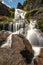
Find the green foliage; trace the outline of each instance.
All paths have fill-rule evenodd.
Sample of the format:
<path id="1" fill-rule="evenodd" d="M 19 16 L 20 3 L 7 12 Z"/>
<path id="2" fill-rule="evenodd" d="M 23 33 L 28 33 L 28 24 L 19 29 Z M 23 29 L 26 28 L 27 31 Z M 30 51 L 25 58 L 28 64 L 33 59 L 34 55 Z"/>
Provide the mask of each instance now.
<path id="1" fill-rule="evenodd" d="M 36 6 L 36 8 L 33 8 L 35 3 L 34 2 L 35 2 L 35 0 L 26 0 L 24 1 L 23 6 L 25 7 L 22 9 L 27 12 L 26 16 L 25 16 L 27 20 L 31 19 L 31 18 L 33 19 L 34 18 L 36 17 L 37 20 L 38 20 L 39 22 L 38 21 L 39 29 L 42 31 L 43 31 L 43 13 L 42 12 L 43 12 L 43 7 L 40 6 L 38 7 Z M 30 6 L 32 6 L 32 8 L 31 9 L 29 9 Z M 39 16 L 39 19 L 38 18 L 37 16 Z M 37 5 L 40 5 L 39 3 Z M 36 14 L 36 16 L 35 15 Z M 34 4 L 33 3 L 34 3 Z M 32 5 L 33 5 L 33 6 Z M 42 15 L 42 16 L 41 15 Z M 40 19 L 41 18 L 41 19 Z M 39 19 L 40 19 L 40 20 Z"/>
<path id="2" fill-rule="evenodd" d="M 14 18 L 14 14 L 15 10 L 14 8 L 10 8 L 9 11 L 10 12 L 9 17 Z"/>
<path id="3" fill-rule="evenodd" d="M 0 18 L 1 23 L 3 21 L 12 21 L 14 19 L 12 17 L 2 16 Z"/>
<path id="4" fill-rule="evenodd" d="M 26 11 L 27 11 L 27 8 L 25 6 L 23 10 Z"/>
<path id="5" fill-rule="evenodd" d="M 28 7 L 32 1 L 33 0 L 25 0 L 23 4 L 24 9 L 23 7 L 24 10 L 28 10 Z"/>
<path id="6" fill-rule="evenodd" d="M 27 11 L 27 12 L 26 16 L 25 16 L 27 20 L 34 17 L 32 16 L 39 10 L 37 9 L 32 9 L 34 10 Z"/>
<path id="7" fill-rule="evenodd" d="M 23 5 L 26 6 L 28 4 L 29 5 L 30 4 L 32 0 L 25 0 Z"/>
<path id="8" fill-rule="evenodd" d="M 38 25 L 40 30 L 43 32 L 43 19 L 41 19 L 40 21 L 39 19 Z"/>
<path id="9" fill-rule="evenodd" d="M 26 18 L 29 18 L 27 19 L 32 18 L 33 18 L 34 14 L 39 11 L 40 13 L 40 11 L 43 12 L 43 7 L 39 7 L 41 8 L 37 8 L 30 10 L 26 10 L 27 14 L 26 13 Z"/>

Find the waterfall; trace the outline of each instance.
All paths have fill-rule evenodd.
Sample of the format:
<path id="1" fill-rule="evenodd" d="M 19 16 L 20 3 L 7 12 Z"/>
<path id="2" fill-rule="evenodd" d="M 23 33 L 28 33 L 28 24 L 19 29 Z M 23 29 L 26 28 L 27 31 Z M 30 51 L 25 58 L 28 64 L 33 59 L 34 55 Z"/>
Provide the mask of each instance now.
<path id="1" fill-rule="evenodd" d="M 7 39 L 5 43 L 3 44 L 2 44 L 1 48 L 11 48 L 12 40 L 12 35 L 15 34 L 22 34 L 23 33 L 23 29 L 21 27 L 21 29 L 17 31 L 10 34 Z"/>
<path id="2" fill-rule="evenodd" d="M 12 45 L 12 36 L 13 34 L 23 34 L 24 35 L 26 34 L 26 37 L 29 41 L 32 46 L 32 49 L 34 50 L 34 57 L 31 64 L 30 65 L 35 65 L 33 63 L 34 58 L 36 58 L 36 56 L 38 56 L 40 53 L 40 49 L 43 48 L 43 35 L 42 35 L 42 32 L 38 29 L 37 20 L 30 19 L 30 23 L 29 24 L 28 23 L 27 24 L 25 23 L 25 19 L 24 18 L 25 18 L 25 14 L 27 13 L 22 11 L 22 10 L 18 9 L 15 10 L 15 20 L 12 22 L 10 22 L 8 28 L 9 28 L 9 31 L 11 31 L 11 32 L 9 32 L 10 34 L 6 40 L 5 43 L 1 45 L 1 48 L 11 48 L 11 45 Z M 3 25 L 3 30 L 5 29 L 5 26 Z M 27 22 L 27 20 L 26 21 Z M 12 32 L 13 31 L 13 32 Z"/>
<path id="3" fill-rule="evenodd" d="M 35 47 L 32 47 L 35 52 L 34 54 L 34 58 L 40 54 L 40 49 L 43 47 L 39 47 L 33 46 Z"/>
<path id="4" fill-rule="evenodd" d="M 27 32 L 27 36 L 26 37 L 32 45 L 39 46 L 43 47 L 43 37 L 42 32 L 38 29 L 37 30 L 36 25 L 38 28 L 37 24 L 37 21 L 35 20 L 36 21 L 30 20 L 30 23 L 28 27 L 29 28 Z"/>
<path id="5" fill-rule="evenodd" d="M 26 12 L 20 9 L 15 9 L 15 14 L 14 15 L 15 16 L 15 19 L 12 21 L 9 22 L 7 20 L 6 23 L 4 23 L 0 28 L 0 30 L 6 30 L 6 31 L 16 32 L 18 29 L 20 29 L 21 26 L 24 27 L 22 26 L 23 24 L 22 23 L 24 22 L 25 16 L 26 15 Z M 21 25 L 21 26 L 20 25 Z M 3 27 L 2 27 L 3 26 Z"/>
<path id="6" fill-rule="evenodd" d="M 9 35 L 6 41 L 1 47 L 2 48 L 11 48 L 12 40 L 12 35 L 13 34 Z"/>
<path id="7" fill-rule="evenodd" d="M 15 9 L 15 19 L 25 19 L 26 12 L 20 9 Z"/>
<path id="8" fill-rule="evenodd" d="M 35 20 L 30 20 L 30 24 L 28 25 L 28 29 L 26 38 L 28 39 L 31 44 L 34 51 L 34 58 L 40 54 L 40 49 L 43 48 L 43 37 L 42 33 L 38 28 L 37 21 Z M 36 27 L 37 27 L 37 28 L 36 29 Z"/>
<path id="9" fill-rule="evenodd" d="M 17 9 L 19 10 L 15 9 L 17 10 L 15 14 L 15 16 L 16 20 L 12 23 L 12 21 L 9 25 L 9 29 L 11 32 L 12 28 L 11 30 L 13 24 L 13 31 L 8 37 L 5 43 L 5 44 L 2 45 L 1 48 L 11 48 L 12 40 L 12 35 L 15 34 L 23 34 L 24 31 L 26 33 L 26 37 L 29 41 L 31 44 L 34 51 L 34 58 L 38 55 L 39 55 L 41 47 L 42 49 L 43 47 L 43 37 L 42 33 L 38 28 L 37 21 L 36 20 L 32 20 L 31 18 L 30 23 L 25 25 L 24 21 L 26 20 L 22 20 L 26 17 L 24 17 L 25 15 L 26 13 L 21 12 L 21 10 Z M 19 13 L 18 14 L 18 12 L 19 12 Z M 24 13 L 24 16 L 23 15 Z M 20 17 L 21 17 L 21 18 L 20 19 Z M 18 18 L 19 18 L 19 19 L 18 20 Z"/>
<path id="10" fill-rule="evenodd" d="M 14 21 L 9 23 L 9 31 L 11 31 L 12 32 L 8 37 L 5 43 L 5 44 L 2 45 L 1 48 L 5 47 L 9 47 L 7 48 L 11 47 L 12 41 L 12 35 L 15 34 L 24 34 L 22 33 L 26 30 L 24 30 L 25 27 L 24 20 L 26 12 L 20 9 L 15 9 L 15 20 Z M 13 32 L 12 31 L 13 28 Z"/>
<path id="11" fill-rule="evenodd" d="M 12 31 L 12 22 L 10 22 L 9 25 L 9 31 Z"/>

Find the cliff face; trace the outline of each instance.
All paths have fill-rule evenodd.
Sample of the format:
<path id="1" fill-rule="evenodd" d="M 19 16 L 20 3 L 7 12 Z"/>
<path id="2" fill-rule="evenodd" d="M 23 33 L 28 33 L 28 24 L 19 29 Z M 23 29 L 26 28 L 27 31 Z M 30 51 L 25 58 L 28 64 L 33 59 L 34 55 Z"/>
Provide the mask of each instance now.
<path id="1" fill-rule="evenodd" d="M 33 0 L 32 4 L 32 8 L 41 7 L 43 7 L 43 0 Z"/>
<path id="2" fill-rule="evenodd" d="M 32 17 L 40 19 L 41 18 L 43 18 L 43 0 L 26 0 L 23 5 L 24 7 L 24 11 L 26 9 L 28 11 Z M 29 11 L 30 11 L 31 12 L 29 12 Z"/>
<path id="3" fill-rule="evenodd" d="M 9 16 L 9 8 L 5 5 L 0 2 L 0 16 Z"/>
<path id="4" fill-rule="evenodd" d="M 3 16 L 14 17 L 13 14 L 14 16 L 14 8 L 10 8 L 8 7 L 4 4 L 0 2 L 0 16 Z"/>
<path id="5" fill-rule="evenodd" d="M 43 32 L 43 0 L 26 0 L 23 5 L 24 7 L 24 11 L 25 9 L 27 11 L 26 18 L 28 21 L 29 19 L 30 18 L 38 20 L 39 24 L 38 22 L 39 26 L 39 27 Z"/>
<path id="6" fill-rule="evenodd" d="M 22 9 L 23 9 L 23 5 L 20 3 L 18 3 L 17 8 Z"/>
<path id="7" fill-rule="evenodd" d="M 43 7 L 43 0 L 26 0 L 23 5 L 25 8 L 26 6 L 28 10 L 30 10 L 36 8 Z"/>

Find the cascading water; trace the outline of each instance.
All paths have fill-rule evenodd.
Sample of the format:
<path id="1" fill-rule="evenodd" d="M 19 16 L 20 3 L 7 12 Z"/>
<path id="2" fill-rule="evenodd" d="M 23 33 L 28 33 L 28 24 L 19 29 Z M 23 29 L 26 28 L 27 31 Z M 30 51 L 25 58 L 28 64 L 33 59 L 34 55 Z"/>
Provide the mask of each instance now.
<path id="1" fill-rule="evenodd" d="M 11 48 L 12 40 L 12 35 L 15 34 L 22 34 L 23 33 L 23 29 L 21 27 L 21 29 L 15 32 L 10 34 L 7 39 L 5 43 L 0 47 L 2 48 Z"/>
<path id="2" fill-rule="evenodd" d="M 37 24 L 37 21 L 36 20 L 32 21 L 34 20 L 30 20 L 30 23 L 28 27 L 30 29 L 28 29 L 26 38 L 28 39 L 31 44 L 34 51 L 34 58 L 38 55 L 39 55 L 41 47 L 42 49 L 43 47 L 43 39 L 42 32 L 38 29 L 37 30 L 36 25 L 38 28 Z"/>
<path id="3" fill-rule="evenodd" d="M 14 23 L 10 22 L 9 25 L 9 31 L 12 31 L 12 24 Z"/>
<path id="4" fill-rule="evenodd" d="M 26 12 L 20 9 L 15 9 L 15 17 L 14 15 L 15 19 L 25 19 Z"/>
<path id="5" fill-rule="evenodd" d="M 37 25 L 37 21 L 35 20 L 36 21 L 30 20 L 29 28 L 27 32 L 27 36 L 26 37 L 32 45 L 39 46 L 43 47 L 43 38 L 42 34 L 40 30 L 34 27 Z"/>
<path id="6" fill-rule="evenodd" d="M 1 48 L 11 48 L 12 40 L 12 35 L 13 34 L 9 35 L 5 43 L 5 44 L 2 45 Z"/>
<path id="7" fill-rule="evenodd" d="M 13 24 L 13 31 L 8 37 L 6 42 L 4 42 L 6 43 L 2 45 L 1 48 L 5 47 L 9 47 L 7 48 L 11 47 L 12 41 L 12 35 L 15 34 L 23 34 L 23 30 L 25 29 L 22 28 L 25 28 L 24 24 L 24 20 L 26 12 L 23 11 L 19 9 L 15 9 L 15 18 L 14 22 L 10 22 L 9 26 L 9 30 L 10 32 Z"/>
<path id="8" fill-rule="evenodd" d="M 18 30 L 19 26 L 19 23 L 21 25 L 23 23 L 25 18 L 26 12 L 20 9 L 15 9 L 15 16 L 14 14 L 15 19 L 14 20 L 7 23 L 3 24 L 3 26 L 1 30 L 11 31 L 12 32 L 16 32 Z M 22 20 L 23 22 L 21 22 Z M 8 23 L 8 27 L 7 25 Z M 6 28 L 7 28 L 7 29 L 6 30 Z"/>
<path id="9" fill-rule="evenodd" d="M 18 23 L 18 20 L 16 20 L 15 22 L 17 21 L 17 23 L 14 24 L 13 22 L 13 33 L 12 33 L 8 36 L 7 41 L 5 42 L 5 44 L 2 45 L 1 48 L 7 47 L 6 48 L 10 48 L 12 43 L 12 36 L 13 34 L 22 34 L 23 33 L 23 30 L 26 32 L 27 31 L 27 33 L 26 33 L 26 37 L 29 41 L 31 43 L 33 50 L 36 52 L 34 53 L 34 57 L 36 57 L 37 55 L 39 55 L 40 52 L 40 48 L 43 47 L 43 37 L 42 34 L 40 30 L 35 27 L 39 27 L 37 26 L 37 21 L 35 20 L 33 21 L 33 20 L 30 20 L 30 24 L 27 26 L 27 23 L 26 26 L 24 26 L 24 23 L 21 23 L 23 20 L 19 18 L 20 15 L 19 16 L 17 16 L 18 14 L 15 14 L 16 16 L 19 18 L 19 21 L 22 21 Z M 12 23 L 9 25 L 10 26 L 10 30 L 11 30 Z M 26 27 L 26 29 L 25 28 L 23 29 L 23 27 Z M 21 16 L 21 18 L 25 18 Z M 27 27 L 28 27 L 28 31 L 27 31 Z M 16 12 L 17 13 L 17 12 Z M 22 15 L 22 14 L 21 14 Z M 15 17 L 16 18 L 16 17 Z M 25 29 L 25 30 L 24 29 Z"/>

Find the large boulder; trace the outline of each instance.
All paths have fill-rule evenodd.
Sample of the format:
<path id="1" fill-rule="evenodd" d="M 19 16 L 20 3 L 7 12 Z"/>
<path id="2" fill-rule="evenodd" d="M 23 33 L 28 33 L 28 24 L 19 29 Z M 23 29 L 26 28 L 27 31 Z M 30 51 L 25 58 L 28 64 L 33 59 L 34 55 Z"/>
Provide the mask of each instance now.
<path id="1" fill-rule="evenodd" d="M 22 35 L 21 34 L 17 35 L 18 34 L 14 35 L 13 33 L 12 38 L 12 43 L 11 47 L 13 50 L 14 48 L 16 53 L 20 53 L 25 59 L 27 63 L 31 63 L 32 59 L 34 55 L 32 54 L 34 54 L 32 48 L 32 47 L 28 40 Z"/>
<path id="2" fill-rule="evenodd" d="M 0 49 L 0 65 L 27 65 L 26 61 L 25 60 L 20 53 L 15 53 L 15 50 L 9 49 L 2 48 L 4 49 Z"/>
<path id="3" fill-rule="evenodd" d="M 12 43 L 11 48 L 15 48 L 15 46 L 17 50 L 20 49 L 24 49 L 25 47 L 28 51 L 32 52 L 32 47 L 28 40 L 22 35 L 20 34 L 15 34 L 17 35 L 13 34 L 12 37 Z"/>
<path id="4" fill-rule="evenodd" d="M 33 54 L 32 46 L 31 45 L 27 39 L 22 35 L 18 34 L 12 34 L 12 43 L 10 48 L 4 47 L 5 48 L 0 48 L 0 64 L 3 65 L 25 65 L 30 64 L 34 55 Z M 9 33 L 8 37 L 10 35 Z M 3 34 L 5 34 L 4 32 Z M 6 37 L 7 39 L 7 36 Z M 3 38 L 4 38 L 4 37 L 3 36 Z M 10 44 L 10 43 L 9 42 L 9 44 Z"/>

